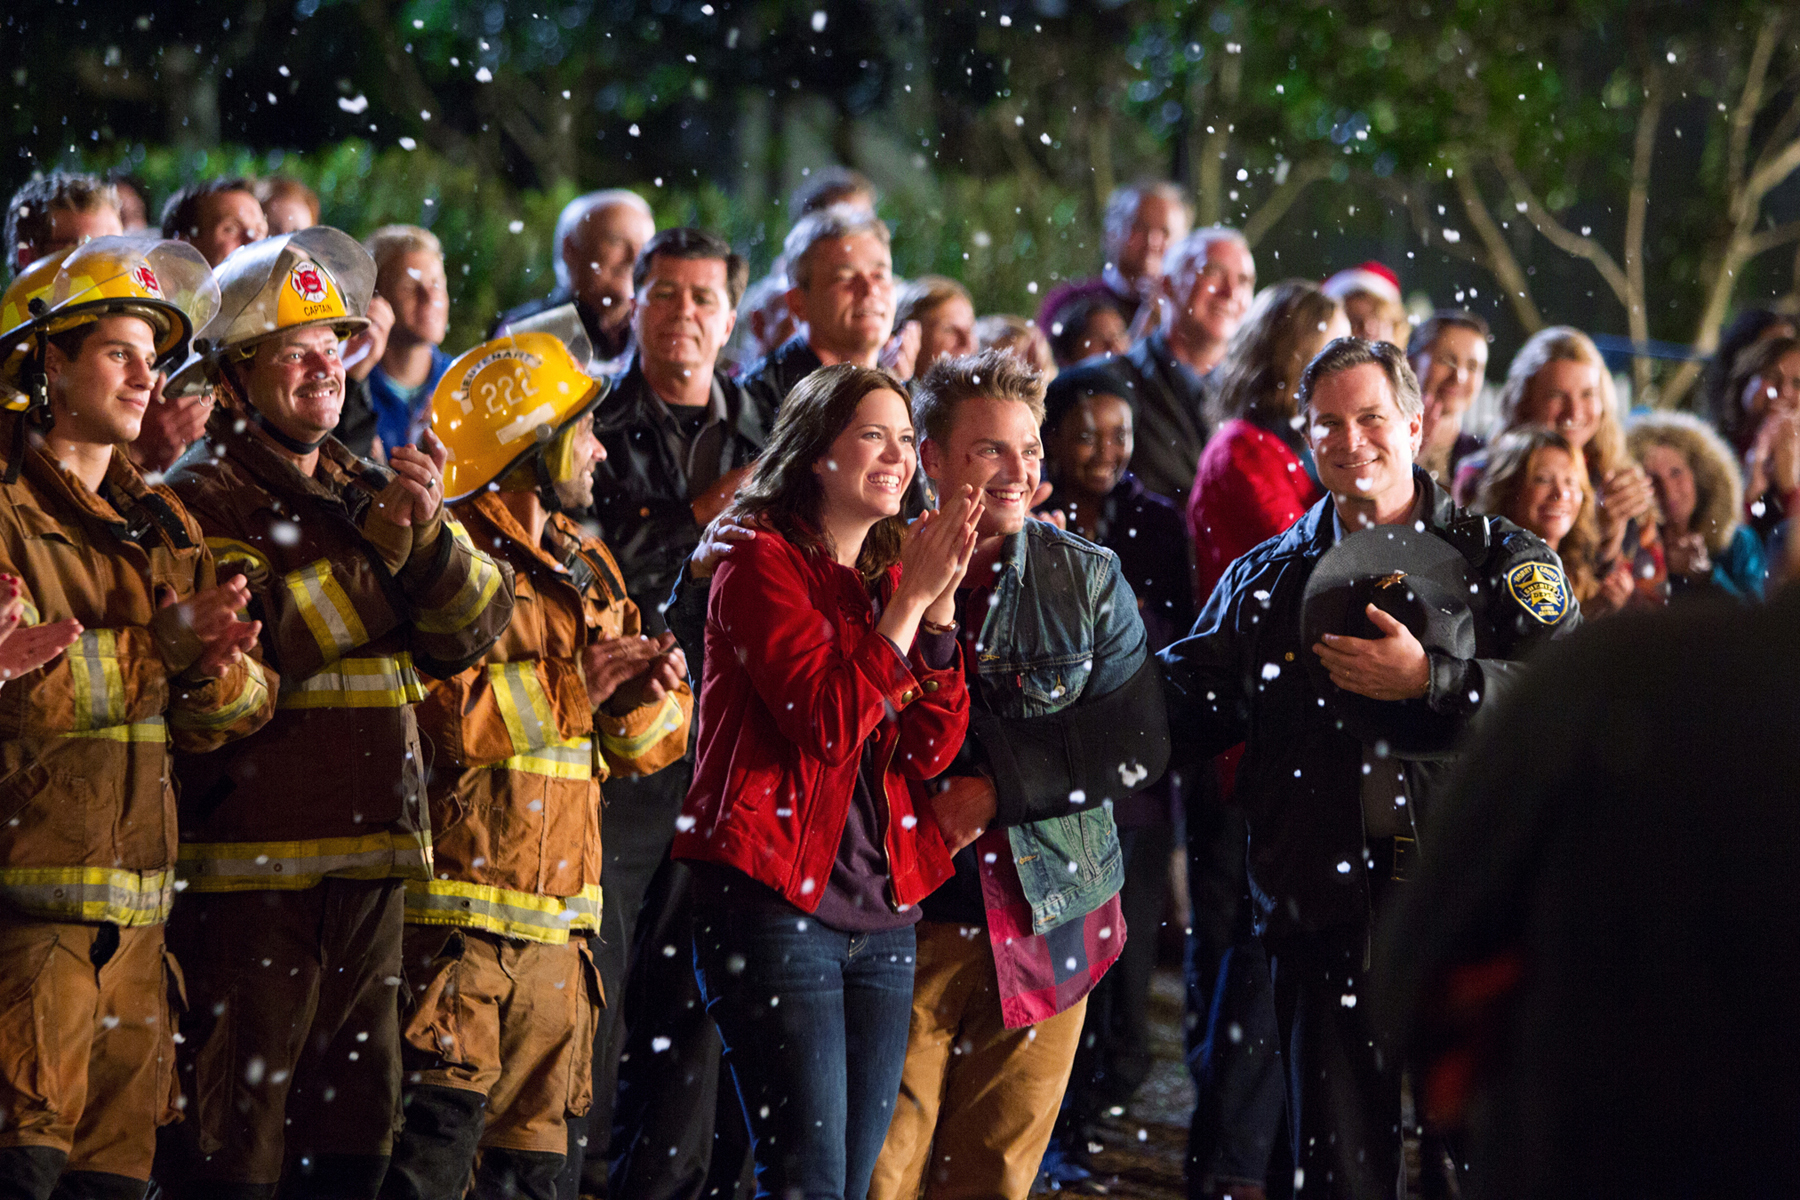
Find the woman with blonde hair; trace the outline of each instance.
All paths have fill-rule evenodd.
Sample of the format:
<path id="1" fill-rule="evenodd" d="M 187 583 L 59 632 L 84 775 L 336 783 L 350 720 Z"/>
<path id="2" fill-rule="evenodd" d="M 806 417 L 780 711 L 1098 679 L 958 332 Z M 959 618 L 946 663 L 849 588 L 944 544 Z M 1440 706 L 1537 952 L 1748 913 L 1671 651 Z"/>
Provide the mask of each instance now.
<path id="1" fill-rule="evenodd" d="M 1489 462 L 1470 510 L 1503 517 L 1539 536 L 1562 559 L 1571 589 L 1588 619 L 1625 607 L 1635 590 L 1629 565 L 1616 560 L 1604 577 L 1596 573 L 1594 551 L 1599 539 L 1593 494 L 1578 448 L 1561 432 L 1545 426 L 1523 426 L 1500 436 L 1490 447 Z"/>
<path id="2" fill-rule="evenodd" d="M 1615 562 L 1624 561 L 1631 567 L 1637 603 L 1654 604 L 1666 601 L 1668 588 L 1663 552 L 1653 519 L 1655 496 L 1648 478 L 1627 451 L 1614 384 L 1597 347 L 1587 335 L 1567 325 L 1541 330 L 1527 341 L 1511 362 L 1500 398 L 1500 434 L 1531 424 L 1559 431 L 1583 460 L 1594 499 L 1599 535 L 1592 565 L 1596 578 L 1607 579 Z M 1477 492 L 1491 456 L 1479 453 L 1465 460 L 1458 470 L 1454 490 L 1458 503 L 1467 505 Z"/>
<path id="3" fill-rule="evenodd" d="M 1209 419 L 1217 430 L 1201 454 L 1185 513 L 1194 548 L 1197 602 L 1202 605 L 1229 564 L 1247 550 L 1288 527 L 1322 496 L 1298 422 L 1296 392 L 1302 370 L 1327 342 L 1350 332 L 1342 306 L 1309 281 L 1289 280 L 1272 285 L 1256 297 L 1214 374 L 1218 382 Z"/>
<path id="4" fill-rule="evenodd" d="M 1699 418 L 1683 413 L 1654 411 L 1632 419 L 1627 438 L 1628 447 L 1650 477 L 1658 503 L 1661 533 L 1673 593 L 1725 593 L 1745 600 L 1762 598 L 1767 560 L 1760 537 L 1742 521 L 1744 489 L 1734 454 L 1723 438 Z"/>

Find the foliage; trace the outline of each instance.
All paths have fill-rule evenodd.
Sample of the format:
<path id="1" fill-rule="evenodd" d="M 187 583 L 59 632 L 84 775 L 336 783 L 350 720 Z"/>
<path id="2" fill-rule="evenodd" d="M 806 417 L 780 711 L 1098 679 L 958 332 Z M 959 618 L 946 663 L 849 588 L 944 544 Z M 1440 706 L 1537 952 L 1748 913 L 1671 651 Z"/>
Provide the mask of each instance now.
<path id="1" fill-rule="evenodd" d="M 359 233 L 381 219 L 418 219 L 445 236 L 458 282 L 453 336 L 471 336 L 494 309 L 543 291 L 554 211 L 574 190 L 622 184 L 643 190 L 661 214 L 700 216 L 766 266 L 786 225 L 781 199 L 807 168 L 837 159 L 870 173 L 882 188 L 903 274 L 936 270 L 966 278 L 982 307 L 1028 312 L 1054 279 L 1098 267 L 1095 239 L 1106 194 L 1123 179 L 1171 174 L 1193 189 L 1200 218 L 1243 225 L 1272 277 L 1382 254 L 1442 301 L 1469 290 L 1514 333 L 1553 319 L 1705 345 L 1720 305 L 1770 300 L 1790 286 L 1779 234 L 1800 215 L 1800 187 L 1790 180 L 1750 204 L 1743 165 L 1782 141 L 1781 115 L 1800 93 L 1800 19 L 1774 0 L 1285 0 L 1280 5 L 1241 0 L 986 0 L 978 5 L 889 0 L 196 0 L 146 11 L 140 0 L 70 0 L 0 13 L 0 34 L 15 50 L 13 105 L 0 116 L 16 152 L 1 184 L 56 163 L 134 163 L 158 191 L 235 161 L 325 182 L 328 217 Z M 1772 45 L 1758 96 L 1746 92 L 1763 42 Z"/>

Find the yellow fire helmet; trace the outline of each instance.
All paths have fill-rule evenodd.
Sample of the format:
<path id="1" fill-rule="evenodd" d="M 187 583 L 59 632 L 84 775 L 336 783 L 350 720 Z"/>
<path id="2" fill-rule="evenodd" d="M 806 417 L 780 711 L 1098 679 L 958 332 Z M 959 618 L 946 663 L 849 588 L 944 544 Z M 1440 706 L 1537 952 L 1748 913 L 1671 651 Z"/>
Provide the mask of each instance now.
<path id="1" fill-rule="evenodd" d="M 329 326 L 341 340 L 368 327 L 366 313 L 375 285 L 375 264 L 366 250 L 349 235 L 328 226 L 314 227 L 245 245 L 225 259 L 214 272 L 222 298 L 217 313 L 195 338 L 195 353 L 177 374 L 182 377 L 200 364 L 233 352 L 244 353 L 274 334 L 312 326 Z"/>
<path id="2" fill-rule="evenodd" d="M 504 477 L 538 451 L 544 456 L 539 478 L 544 483 L 562 482 L 569 474 L 574 430 L 606 393 L 605 385 L 587 374 L 563 340 L 548 332 L 528 332 L 490 340 L 461 355 L 449 367 L 431 398 L 433 430 L 448 452 L 443 488 L 446 502 L 457 502 Z"/>
<path id="3" fill-rule="evenodd" d="M 144 318 L 154 328 L 159 367 L 184 349 L 193 331 L 213 317 L 221 297 L 207 262 L 191 245 L 152 236 L 105 236 L 40 260 L 20 273 L 0 304 L 0 383 L 22 391 L 29 390 L 26 369 L 40 335 L 46 338 L 114 313 L 127 313 Z"/>

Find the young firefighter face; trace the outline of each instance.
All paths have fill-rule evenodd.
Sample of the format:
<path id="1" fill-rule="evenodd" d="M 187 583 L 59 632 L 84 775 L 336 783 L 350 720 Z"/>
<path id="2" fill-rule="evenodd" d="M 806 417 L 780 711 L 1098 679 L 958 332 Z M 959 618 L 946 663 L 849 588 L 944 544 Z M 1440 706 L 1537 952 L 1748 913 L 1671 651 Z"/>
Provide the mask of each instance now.
<path id="1" fill-rule="evenodd" d="M 72 441 L 94 444 L 125 444 L 137 438 L 156 378 L 153 364 L 157 356 L 154 329 L 143 317 L 116 313 L 102 318 L 87 329 L 78 351 L 68 356 L 52 342 L 46 364 L 57 435 Z"/>

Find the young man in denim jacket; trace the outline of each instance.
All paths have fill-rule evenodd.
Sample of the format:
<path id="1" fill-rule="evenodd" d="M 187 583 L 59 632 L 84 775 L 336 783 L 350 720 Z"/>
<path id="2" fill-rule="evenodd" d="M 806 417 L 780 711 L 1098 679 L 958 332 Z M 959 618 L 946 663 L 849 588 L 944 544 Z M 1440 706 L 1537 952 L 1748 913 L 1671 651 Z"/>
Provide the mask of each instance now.
<path id="1" fill-rule="evenodd" d="M 983 490 L 982 540 L 957 605 L 973 697 L 969 737 L 933 808 L 957 856 L 957 877 L 924 902 L 907 1061 L 892 1123 L 871 1189 L 872 1200 L 928 1195 L 1027 1196 L 1037 1171 L 1073 1064 L 1088 994 L 1122 949 L 1126 932 L 1118 902 L 1124 865 L 1109 803 L 1159 778 L 1168 755 L 1166 717 L 1137 604 L 1112 552 L 1027 515 L 1039 483 L 1044 382 L 1032 368 L 999 351 L 940 361 L 918 382 L 914 402 L 923 468 L 943 494 L 973 484 Z"/>

